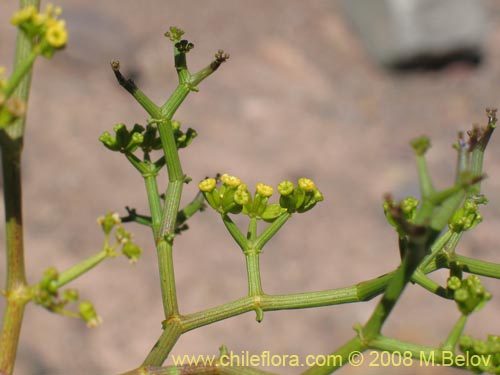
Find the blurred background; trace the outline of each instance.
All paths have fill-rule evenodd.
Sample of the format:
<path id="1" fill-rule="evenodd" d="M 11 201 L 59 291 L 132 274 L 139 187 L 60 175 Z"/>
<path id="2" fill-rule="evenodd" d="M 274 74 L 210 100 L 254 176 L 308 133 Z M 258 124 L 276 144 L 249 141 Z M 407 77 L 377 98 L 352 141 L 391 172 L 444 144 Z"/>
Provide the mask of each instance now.
<path id="1" fill-rule="evenodd" d="M 396 233 L 385 221 L 381 206 L 384 193 L 391 192 L 397 199 L 419 192 L 410 140 L 425 133 L 434 144 L 427 156 L 436 187 L 448 187 L 454 180 L 455 152 L 451 147 L 458 131 L 470 129 L 472 123 L 486 124 L 485 106 L 499 106 L 500 50 L 500 2 L 484 0 L 461 13 L 430 9 L 432 23 L 394 11 L 395 1 L 381 2 L 386 7 L 361 6 L 363 2 L 259 0 L 149 1 L 115 0 L 99 1 L 58 0 L 70 32 L 68 48 L 51 61 L 37 60 L 29 109 L 23 169 L 27 270 L 30 282 L 35 282 L 49 265 L 63 270 L 99 250 L 104 237 L 94 220 L 109 209 L 124 214 L 127 204 L 145 213 L 147 205 L 142 179 L 121 155 L 107 151 L 96 139 L 119 122 L 144 124 L 147 116 L 115 80 L 108 61 L 119 58 L 124 75 L 133 75 L 139 87 L 158 103 L 162 103 L 177 85 L 170 42 L 162 35 L 171 24 L 181 27 L 195 47 L 187 59 L 192 72 L 208 64 L 219 47 L 231 54 L 231 60 L 190 95 L 175 118 L 200 133 L 187 152 L 181 151 L 184 170 L 195 181 L 185 188 L 185 203 L 197 192 L 196 182 L 219 171 L 237 175 L 251 187 L 260 182 L 276 185 L 283 179 L 313 178 L 325 196 L 325 201 L 306 214 L 294 216 L 267 246 L 261 257 L 263 288 L 269 294 L 304 292 L 347 286 L 392 271 L 399 262 Z M 82 298 L 92 300 L 104 321 L 100 327 L 88 330 L 82 322 L 54 315 L 30 303 L 26 312 L 16 370 L 17 375 L 115 374 L 138 367 L 161 333 L 162 310 L 155 250 L 148 229 L 131 223 L 128 227 L 145 250 L 142 260 L 131 267 L 125 258 L 107 261 L 74 283 Z M 268 312 L 259 325 L 252 312 L 183 335 L 174 350 L 174 354 L 217 354 L 221 343 L 238 352 L 309 355 L 329 353 L 354 335 L 353 324 L 366 321 L 378 299 L 368 302 L 307 310 Z M 226 303 L 247 293 L 244 259 L 216 214 L 209 210 L 190 219 L 190 230 L 176 238 L 174 261 L 181 313 L 188 313 Z M 438 346 L 443 341 L 459 315 L 455 305 L 410 285 L 384 329 L 384 334 L 421 344 Z M 482 188 L 491 201 L 481 212 L 486 222 L 464 237 L 457 250 L 462 254 L 500 263 L 499 246 L 500 209 L 499 134 L 492 137 L 484 165 L 488 176 Z M 488 333 L 499 333 L 500 291 L 498 281 L 484 280 L 495 298 L 479 313 L 471 317 L 465 331 L 484 339 Z M 9 68 L 14 51 L 15 29 L 7 23 L 18 2 L 8 0 L 0 5 L 0 62 Z M 343 368 L 340 374 L 433 374 L 439 370 L 414 366 L 410 368 Z M 472 30 L 459 38 L 439 39 L 451 29 Z M 420 31 L 428 33 L 405 44 L 401 40 Z M 383 38 L 371 38 L 382 26 L 389 30 Z M 300 368 L 275 369 L 284 374 L 299 374 Z M 443 283 L 447 275 L 439 271 L 432 277 Z M 439 368 L 440 374 L 463 373 L 458 370 Z M 5 256 L 1 256 L 0 273 L 5 274 Z M 159 188 L 167 188 L 164 175 Z"/>

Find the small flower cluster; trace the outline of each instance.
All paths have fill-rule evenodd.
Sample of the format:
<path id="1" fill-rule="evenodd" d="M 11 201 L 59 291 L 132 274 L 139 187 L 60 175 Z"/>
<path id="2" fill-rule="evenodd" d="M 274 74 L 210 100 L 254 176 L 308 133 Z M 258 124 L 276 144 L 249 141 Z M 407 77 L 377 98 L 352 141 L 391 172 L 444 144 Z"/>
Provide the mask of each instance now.
<path id="1" fill-rule="evenodd" d="M 426 136 L 423 136 L 416 138 L 411 141 L 410 144 L 414 151 L 416 155 L 420 156 L 424 155 L 431 146 L 431 144 L 430 139 Z"/>
<path id="2" fill-rule="evenodd" d="M 68 289 L 63 291 L 60 297 L 57 283 L 59 279 L 59 273 L 53 266 L 44 271 L 41 281 L 33 288 L 33 301 L 53 312 L 64 315 L 82 318 L 86 323 L 88 327 L 96 327 L 102 320 L 97 314 L 93 305 L 88 301 L 81 301 L 79 304 L 79 314 L 75 315 L 75 313 L 66 309 L 67 304 L 78 301 L 79 298 L 78 291 L 74 289 Z"/>
<path id="3" fill-rule="evenodd" d="M 483 307 L 485 303 L 491 299 L 491 294 L 485 290 L 484 286 L 483 286 L 479 277 L 475 275 L 472 275 L 463 280 L 455 276 L 450 277 L 447 282 L 447 286 L 449 291 L 453 292 L 453 297 L 459 309 L 463 315 L 469 315 L 473 312 L 479 311 Z"/>
<path id="4" fill-rule="evenodd" d="M 398 218 L 411 223 L 415 219 L 419 202 L 416 198 L 409 196 L 402 201 L 398 205 L 389 197 L 384 201 L 383 207 L 384 213 L 388 222 L 391 226 L 395 227 L 399 234 L 402 235 L 405 233 L 400 224 L 398 220 L 394 217 L 394 209 L 397 208 Z"/>
<path id="5" fill-rule="evenodd" d="M 52 311 L 62 310 L 67 303 L 77 301 L 78 299 L 78 292 L 73 289 L 64 290 L 62 298 L 59 298 L 59 292 L 58 294 L 57 282 L 59 278 L 59 273 L 53 266 L 44 271 L 42 278 L 35 288 L 33 295 L 34 302 L 43 306 Z"/>
<path id="6" fill-rule="evenodd" d="M 46 57 L 51 57 L 56 50 L 64 48 L 67 42 L 68 36 L 65 21 L 57 19 L 61 12 L 61 8 L 48 4 L 43 13 L 39 13 L 34 6 L 29 6 L 21 9 L 15 13 L 11 19 L 11 23 L 22 30 L 33 40 L 37 40 L 40 46 L 42 46 L 40 53 Z"/>
<path id="7" fill-rule="evenodd" d="M 478 211 L 478 205 L 473 199 L 468 199 L 461 208 L 457 210 L 451 219 L 449 223 L 449 227 L 451 231 L 456 232 L 462 232 L 467 230 L 472 229 L 478 225 L 482 221 L 482 217 Z"/>
<path id="8" fill-rule="evenodd" d="M 129 259 L 130 263 L 135 264 L 142 254 L 142 249 L 132 241 L 132 234 L 126 231 L 121 224 L 121 220 L 118 214 L 109 212 L 104 216 L 97 218 L 97 222 L 101 227 L 106 237 L 105 249 L 109 257 L 117 256 L 116 248 L 121 245 L 121 253 Z M 116 242 L 113 246 L 108 244 L 108 238 L 113 229 L 115 229 L 115 236 Z"/>
<path id="9" fill-rule="evenodd" d="M 477 357 L 483 359 L 478 362 L 477 366 L 473 366 L 476 364 L 470 364 L 468 369 L 476 373 L 480 373 L 484 372 L 494 374 L 500 374 L 500 336 L 496 335 L 488 335 L 487 340 L 485 341 L 479 340 L 475 340 L 469 335 L 463 335 L 459 341 L 459 347 L 462 352 L 469 355 L 470 358 Z"/>
<path id="10" fill-rule="evenodd" d="M 184 31 L 174 26 L 171 26 L 169 29 L 164 35 L 174 43 L 176 43 L 180 41 L 182 37 L 185 33 Z"/>
<path id="11" fill-rule="evenodd" d="M 310 210 L 318 202 L 323 200 L 323 196 L 317 188 L 312 180 L 304 178 L 299 179 L 297 188 L 289 181 L 284 181 L 279 184 L 277 189 L 280 194 L 280 198 L 279 203 L 272 204 L 268 204 L 269 198 L 273 195 L 274 191 L 273 187 L 262 183 L 257 183 L 254 195 L 250 194 L 246 185 L 237 177 L 225 174 L 220 177 L 222 184 L 218 189 L 216 178 L 207 178 L 199 183 L 199 188 L 203 193 L 209 205 L 221 214 L 225 214 L 230 213 L 235 214 L 242 213 L 252 217 L 272 222 L 283 213 L 304 212 Z"/>
<path id="12" fill-rule="evenodd" d="M 107 148 L 113 151 L 118 151 L 123 153 L 128 152 L 134 153 L 140 147 L 145 153 L 149 153 L 154 150 L 158 150 L 162 148 L 161 140 L 158 134 L 158 129 L 156 124 L 149 124 L 145 127 L 136 123 L 131 130 L 128 130 L 125 124 L 121 123 L 114 126 L 113 130 L 115 134 L 113 137 L 107 130 L 98 138 Z M 181 123 L 174 120 L 172 123 L 172 128 L 178 149 L 187 147 L 198 134 L 194 129 L 188 128 L 185 133 L 181 129 Z"/>

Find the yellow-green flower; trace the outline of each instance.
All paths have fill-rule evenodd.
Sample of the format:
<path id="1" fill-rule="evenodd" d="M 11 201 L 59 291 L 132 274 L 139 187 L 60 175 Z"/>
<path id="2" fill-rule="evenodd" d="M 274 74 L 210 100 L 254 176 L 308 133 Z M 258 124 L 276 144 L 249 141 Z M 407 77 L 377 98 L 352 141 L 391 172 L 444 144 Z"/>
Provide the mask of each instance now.
<path id="1" fill-rule="evenodd" d="M 307 192 L 309 192 L 314 191 L 316 187 L 314 181 L 310 180 L 312 179 L 305 178 L 301 178 L 298 180 L 298 184 L 300 188 Z"/>
<path id="2" fill-rule="evenodd" d="M 278 184 L 277 189 L 280 194 L 284 196 L 286 196 L 292 193 L 294 189 L 294 186 L 292 182 L 287 180 L 285 180 Z"/>
<path id="3" fill-rule="evenodd" d="M 238 187 L 243 182 L 237 177 L 226 174 L 223 174 L 220 179 L 226 185 L 232 187 Z"/>
<path id="4" fill-rule="evenodd" d="M 264 183 L 258 183 L 256 186 L 256 192 L 260 195 L 264 197 L 268 197 L 272 196 L 273 192 L 273 188 L 271 186 L 263 184 Z"/>
<path id="5" fill-rule="evenodd" d="M 45 37 L 50 46 L 57 48 L 61 48 L 65 46 L 68 37 L 65 24 L 65 21 L 62 20 L 54 22 L 50 22 L 46 32 L 45 33 Z"/>
<path id="6" fill-rule="evenodd" d="M 215 178 L 207 178 L 199 183 L 198 188 L 199 186 L 200 191 L 205 192 L 211 192 L 215 189 L 216 185 L 216 181 Z"/>
<path id="7" fill-rule="evenodd" d="M 323 201 L 324 199 L 324 197 L 320 190 L 316 189 L 314 190 L 314 194 L 313 196 L 315 201 L 318 202 Z"/>
<path id="8" fill-rule="evenodd" d="M 246 189 L 240 189 L 241 186 L 244 186 L 242 185 L 240 185 L 234 194 L 234 200 L 237 204 L 242 205 L 243 205 L 247 204 L 250 200 L 250 195 Z"/>
<path id="9" fill-rule="evenodd" d="M 26 22 L 33 19 L 38 13 L 36 8 L 35 7 L 30 5 L 15 12 L 11 19 L 11 23 L 16 26 Z"/>

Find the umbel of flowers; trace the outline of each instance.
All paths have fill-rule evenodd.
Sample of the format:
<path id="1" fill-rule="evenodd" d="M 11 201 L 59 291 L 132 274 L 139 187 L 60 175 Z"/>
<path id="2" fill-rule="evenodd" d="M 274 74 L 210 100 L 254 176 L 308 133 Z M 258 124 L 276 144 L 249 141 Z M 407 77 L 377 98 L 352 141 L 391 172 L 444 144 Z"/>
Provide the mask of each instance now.
<path id="1" fill-rule="evenodd" d="M 324 199 L 322 194 L 311 179 L 305 178 L 300 178 L 295 186 L 291 181 L 285 180 L 278 184 L 277 190 L 280 195 L 279 203 L 268 203 L 269 198 L 274 194 L 274 188 L 263 183 L 257 183 L 254 194 L 249 193 L 247 185 L 242 182 L 240 178 L 226 174 L 223 174 L 220 178 L 220 185 L 218 188 L 218 180 L 214 178 L 207 178 L 199 183 L 199 188 L 204 195 L 209 205 L 215 210 L 221 214 L 237 214 L 242 213 L 250 217 L 272 222 L 279 216 L 284 213 L 303 213 L 313 208 L 316 204 Z"/>

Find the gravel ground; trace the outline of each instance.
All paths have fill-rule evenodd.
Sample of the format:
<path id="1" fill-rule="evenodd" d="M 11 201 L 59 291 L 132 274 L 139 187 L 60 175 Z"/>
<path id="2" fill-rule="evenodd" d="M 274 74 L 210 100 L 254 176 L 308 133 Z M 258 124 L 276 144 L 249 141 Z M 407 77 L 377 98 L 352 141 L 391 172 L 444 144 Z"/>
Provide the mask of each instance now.
<path id="1" fill-rule="evenodd" d="M 37 61 L 30 106 L 23 174 L 28 279 L 33 283 L 49 265 L 64 269 L 99 250 L 103 239 L 94 220 L 108 210 L 123 212 L 126 205 L 144 210 L 147 205 L 142 180 L 120 155 L 109 153 L 96 139 L 118 122 L 145 122 L 146 116 L 128 94 L 118 86 L 108 64 L 113 57 L 121 61 L 124 73 L 135 75 L 137 84 L 157 102 L 163 102 L 175 86 L 176 78 L 169 42 L 162 36 L 170 24 L 187 30 L 187 38 L 197 46 L 188 57 L 193 70 L 206 65 L 219 47 L 232 54 L 230 61 L 188 98 L 175 117 L 200 133 L 188 151 L 180 153 L 185 172 L 196 181 L 219 171 L 239 175 L 251 186 L 260 181 L 275 185 L 282 180 L 308 176 L 314 179 L 327 198 L 309 213 L 295 216 L 266 248 L 261 258 L 264 290 L 269 293 L 312 291 L 347 286 L 392 270 L 398 263 L 397 238 L 385 221 L 381 206 L 383 194 L 389 192 L 399 198 L 418 193 L 414 161 L 407 141 L 424 133 L 430 136 L 434 145 L 427 157 L 437 187 L 446 187 L 453 182 L 455 155 L 450 146 L 459 130 L 467 130 L 473 122 L 485 123 L 484 107 L 499 105 L 500 51 L 492 47 L 500 44 L 500 3 L 484 0 L 489 16 L 485 60 L 476 68 L 458 63 L 437 71 L 396 73 L 383 70 L 374 65 L 333 1 L 249 1 L 209 0 L 201 1 L 119 0 L 97 1 L 60 0 L 71 36 L 68 48 L 50 61 Z M 17 375 L 114 374 L 137 367 L 161 333 L 162 312 L 155 252 L 148 229 L 133 224 L 130 228 L 145 248 L 143 260 L 131 267 L 124 258 L 107 262 L 72 284 L 84 298 L 93 301 L 104 321 L 98 329 L 87 329 L 82 322 L 56 316 L 31 305 L 27 308 L 17 364 Z M 215 354 L 222 343 L 237 352 L 308 355 L 328 353 L 353 336 L 352 324 L 366 321 L 377 300 L 371 302 L 306 310 L 267 313 L 259 325 L 249 313 L 188 333 L 179 340 L 173 354 Z M 175 260 L 180 312 L 192 312 L 230 301 L 247 293 L 243 258 L 214 212 L 208 211 L 191 219 L 189 231 L 176 239 Z M 444 341 L 458 314 L 454 306 L 411 285 L 385 328 L 383 333 L 422 344 L 437 345 Z M 500 222 L 500 173 L 494 169 L 500 164 L 499 139 L 494 135 L 484 164 L 489 176 L 483 187 L 491 202 L 482 212 L 485 222 L 464 238 L 458 249 L 462 254 L 500 263 L 497 247 Z M 499 299 L 494 298 L 484 310 L 471 318 L 467 329 L 479 337 L 498 332 Z M 0 4 L 1 63 L 8 64 L 13 52 L 14 29 L 6 23 L 16 4 L 11 1 Z M 415 367 L 409 368 L 343 368 L 340 374 L 433 374 L 438 369 Z M 498 283 L 485 281 L 495 297 L 500 293 Z M 186 201 L 197 192 L 195 182 L 186 188 Z M 280 372 L 293 375 L 301 369 L 287 368 Z M 447 275 L 440 272 L 435 279 L 443 281 Z M 0 271 L 5 269 L 4 257 L 0 257 Z M 439 374 L 461 372 L 439 369 Z"/>

